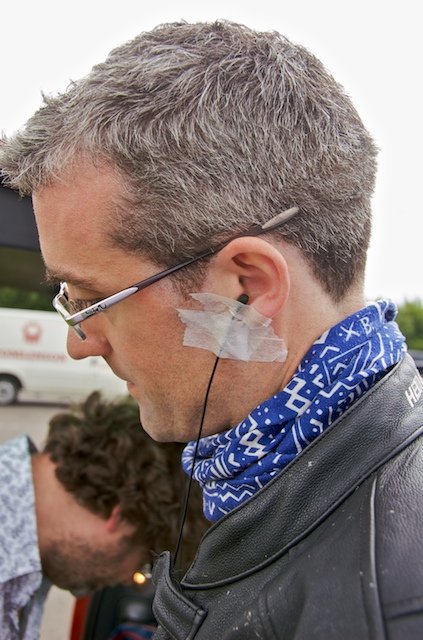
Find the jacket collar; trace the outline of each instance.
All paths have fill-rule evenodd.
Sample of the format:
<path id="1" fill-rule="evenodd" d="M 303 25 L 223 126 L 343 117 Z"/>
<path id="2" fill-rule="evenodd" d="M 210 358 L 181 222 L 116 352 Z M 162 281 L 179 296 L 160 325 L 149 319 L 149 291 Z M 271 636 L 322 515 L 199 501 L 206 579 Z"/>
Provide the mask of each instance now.
<path id="1" fill-rule="evenodd" d="M 222 519 L 206 533 L 194 562 L 181 583 L 185 589 L 203 589 L 230 583 L 272 562 L 313 529 L 373 472 L 423 432 L 423 397 L 420 377 L 411 357 L 407 355 L 385 377 L 363 396 L 326 431 L 314 441 L 272 481 L 250 499 Z M 240 539 L 243 545 L 243 554 L 239 553 Z"/>

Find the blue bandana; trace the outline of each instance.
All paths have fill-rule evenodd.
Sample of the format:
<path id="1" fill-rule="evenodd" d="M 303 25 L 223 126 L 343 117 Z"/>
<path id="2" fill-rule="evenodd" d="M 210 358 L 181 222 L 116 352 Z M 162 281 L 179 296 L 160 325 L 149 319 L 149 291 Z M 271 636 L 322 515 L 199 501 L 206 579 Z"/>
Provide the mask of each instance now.
<path id="1" fill-rule="evenodd" d="M 212 521 L 216 521 L 258 491 L 277 474 L 338 418 L 390 368 L 401 359 L 406 350 L 405 340 L 394 320 L 397 310 L 392 302 L 381 300 L 371 304 L 345 319 L 322 335 L 313 345 L 304 358 L 290 382 L 283 390 L 254 409 L 243 422 L 225 432 L 202 438 L 199 443 L 193 477 L 202 485 L 205 517 Z M 190 442 L 185 447 L 182 458 L 183 468 L 190 475 L 196 442 Z"/>

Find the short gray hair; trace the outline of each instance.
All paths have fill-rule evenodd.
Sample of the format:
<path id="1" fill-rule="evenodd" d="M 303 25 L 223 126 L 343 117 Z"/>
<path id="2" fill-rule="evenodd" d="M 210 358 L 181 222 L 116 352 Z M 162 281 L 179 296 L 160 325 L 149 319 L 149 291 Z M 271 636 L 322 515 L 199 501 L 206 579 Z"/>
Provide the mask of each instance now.
<path id="1" fill-rule="evenodd" d="M 28 122 L 24 130 L 0 145 L 0 167 L 8 184 L 26 194 L 51 183 L 83 155 L 97 163 L 108 163 L 121 174 L 124 195 L 111 232 L 112 240 L 128 250 L 142 253 L 157 263 L 170 266 L 257 222 L 261 223 L 294 204 L 301 210 L 278 234 L 299 248 L 319 281 L 335 301 L 343 298 L 353 284 L 363 279 L 370 232 L 370 200 L 374 188 L 376 148 L 346 93 L 311 53 L 275 32 L 263 33 L 224 20 L 213 23 L 175 23 L 161 25 L 112 51 L 105 62 L 94 67 L 88 76 L 72 84 L 64 94 L 45 99 L 45 104 Z"/>

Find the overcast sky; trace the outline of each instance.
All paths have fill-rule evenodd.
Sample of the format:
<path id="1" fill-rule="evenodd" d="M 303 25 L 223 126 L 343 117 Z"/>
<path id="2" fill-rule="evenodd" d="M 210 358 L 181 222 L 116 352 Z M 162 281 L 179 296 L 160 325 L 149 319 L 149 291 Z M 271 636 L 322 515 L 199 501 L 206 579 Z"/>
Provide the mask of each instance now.
<path id="1" fill-rule="evenodd" d="M 423 299 L 422 268 L 423 241 L 421 193 L 423 180 L 421 155 L 423 147 L 422 120 L 422 73 L 423 49 L 418 0 L 347 0 L 294 0 L 288 1 L 213 0 L 209 2 L 184 0 L 142 2 L 133 0 L 75 0 L 66 3 L 59 0 L 15 0 L 4 5 L 1 12 L 0 49 L 1 68 L 0 129 L 8 135 L 18 129 L 41 103 L 41 92 L 52 94 L 65 89 L 69 81 L 86 74 L 94 64 L 103 60 L 112 48 L 160 23 L 183 19 L 191 21 L 225 18 L 262 30 L 276 29 L 292 40 L 305 46 L 318 56 L 349 94 L 380 149 L 378 179 L 374 201 L 374 228 L 368 267 L 366 293 L 369 298 L 388 296 L 400 303 L 407 299 Z"/>

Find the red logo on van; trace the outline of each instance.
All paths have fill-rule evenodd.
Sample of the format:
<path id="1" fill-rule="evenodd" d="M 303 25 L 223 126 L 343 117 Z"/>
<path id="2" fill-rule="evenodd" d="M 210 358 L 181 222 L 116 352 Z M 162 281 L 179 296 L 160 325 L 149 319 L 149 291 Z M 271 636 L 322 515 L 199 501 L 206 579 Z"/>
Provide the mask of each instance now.
<path id="1" fill-rule="evenodd" d="M 32 321 L 25 324 L 23 328 L 23 333 L 24 341 L 30 343 L 38 343 L 42 335 L 42 328 L 40 324 L 36 322 Z"/>

